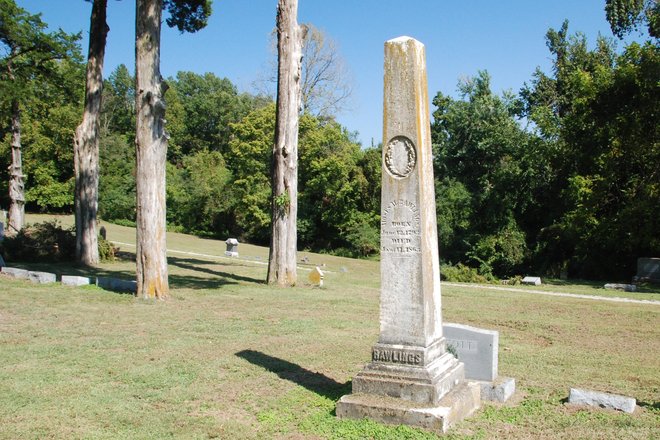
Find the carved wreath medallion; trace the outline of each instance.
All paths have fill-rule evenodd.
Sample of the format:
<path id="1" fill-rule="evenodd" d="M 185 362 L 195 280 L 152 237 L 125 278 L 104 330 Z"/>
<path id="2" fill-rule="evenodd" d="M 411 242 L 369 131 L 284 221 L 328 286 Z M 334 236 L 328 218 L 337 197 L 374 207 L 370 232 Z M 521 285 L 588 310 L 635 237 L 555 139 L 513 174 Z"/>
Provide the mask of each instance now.
<path id="1" fill-rule="evenodd" d="M 415 167 L 417 159 L 414 145 L 410 139 L 404 136 L 396 136 L 389 141 L 386 147 L 384 158 L 385 167 L 389 174 L 396 178 L 406 178 L 411 174 Z"/>

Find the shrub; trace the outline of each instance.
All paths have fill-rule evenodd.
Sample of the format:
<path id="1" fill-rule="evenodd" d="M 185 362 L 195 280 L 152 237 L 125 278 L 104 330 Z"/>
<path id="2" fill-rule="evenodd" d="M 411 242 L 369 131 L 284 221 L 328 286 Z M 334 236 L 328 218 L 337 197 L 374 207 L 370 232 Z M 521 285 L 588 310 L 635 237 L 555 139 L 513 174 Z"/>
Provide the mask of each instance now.
<path id="1" fill-rule="evenodd" d="M 76 261 L 76 246 L 75 227 L 64 228 L 55 220 L 50 222 L 39 223 L 32 225 L 26 225 L 19 233 L 12 237 L 5 237 L 0 249 L 8 260 L 31 262 L 51 262 Z M 113 245 L 99 234 L 98 239 L 99 257 L 101 261 L 114 261 L 117 250 Z"/>
<path id="2" fill-rule="evenodd" d="M 441 279 L 445 281 L 454 282 L 478 283 L 482 284 L 494 282 L 495 278 L 489 274 L 480 274 L 477 269 L 459 263 L 455 266 L 447 264 L 441 266 Z"/>
<path id="3" fill-rule="evenodd" d="M 3 252 L 8 260 L 27 261 L 71 261 L 75 260 L 75 253 L 76 243 L 74 229 L 72 228 L 65 229 L 60 225 L 58 221 L 52 221 L 25 226 L 19 233 L 12 237 L 6 237 L 2 244 Z"/>

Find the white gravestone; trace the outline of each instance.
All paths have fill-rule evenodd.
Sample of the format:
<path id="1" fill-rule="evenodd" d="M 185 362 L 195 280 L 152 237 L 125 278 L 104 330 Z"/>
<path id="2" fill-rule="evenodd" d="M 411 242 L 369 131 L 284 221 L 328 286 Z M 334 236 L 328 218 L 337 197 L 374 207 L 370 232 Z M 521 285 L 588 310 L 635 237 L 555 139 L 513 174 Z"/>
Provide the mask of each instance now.
<path id="1" fill-rule="evenodd" d="M 503 402 L 509 399 L 515 393 L 515 378 L 498 377 L 499 332 L 465 325 L 450 323 L 443 323 L 443 334 L 447 340 L 447 344 L 455 350 L 459 360 L 465 365 L 465 375 L 467 379 L 480 381 L 482 400 L 491 400 Z"/>
<path id="2" fill-rule="evenodd" d="M 479 406 L 479 385 L 464 381 L 464 366 L 446 348 L 446 341 L 442 333 L 441 298 L 434 184 L 424 46 L 413 38 L 401 37 L 385 43 L 384 108 L 383 151 L 382 156 L 380 336 L 371 353 L 371 362 L 352 381 L 352 394 L 344 396 L 338 401 L 336 412 L 342 418 L 369 418 L 388 423 L 405 423 L 445 432 L 451 424 L 468 416 Z"/>
<path id="3" fill-rule="evenodd" d="M 234 238 L 230 238 L 226 240 L 226 248 L 225 255 L 231 257 L 237 257 L 239 256 L 238 249 L 238 245 L 239 243 L 237 239 Z"/>

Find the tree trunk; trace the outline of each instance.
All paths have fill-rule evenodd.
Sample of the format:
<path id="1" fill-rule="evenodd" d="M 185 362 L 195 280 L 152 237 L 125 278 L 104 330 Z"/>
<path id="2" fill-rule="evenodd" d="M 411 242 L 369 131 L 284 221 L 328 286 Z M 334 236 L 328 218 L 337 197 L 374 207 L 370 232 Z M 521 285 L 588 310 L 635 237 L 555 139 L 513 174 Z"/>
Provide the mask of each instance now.
<path id="1" fill-rule="evenodd" d="M 21 129 L 20 125 L 21 113 L 20 103 L 15 99 L 12 102 L 11 139 L 12 163 L 10 167 L 10 175 L 9 190 L 10 204 L 8 216 L 8 235 L 14 235 L 19 232 L 23 228 L 25 215 L 24 176 L 22 170 L 21 141 Z"/>
<path id="2" fill-rule="evenodd" d="M 281 286 L 293 286 L 297 280 L 296 260 L 297 250 L 297 185 L 298 131 L 300 100 L 300 86 L 303 30 L 297 23 L 297 0 L 279 0 L 277 12 L 278 56 L 278 83 L 275 139 L 273 148 L 271 178 L 272 182 L 272 210 L 271 239 L 267 283 L 272 284 L 276 283 Z"/>
<path id="3" fill-rule="evenodd" d="M 169 292 L 166 250 L 166 169 L 167 137 L 164 128 L 165 103 L 162 98 L 167 88 L 160 75 L 160 35 L 162 8 L 163 4 L 162 0 L 136 0 L 136 146 L 137 168 L 136 184 L 137 194 L 137 296 L 145 298 L 166 298 Z"/>
<path id="4" fill-rule="evenodd" d="M 99 164 L 99 137 L 101 104 L 103 88 L 102 74 L 107 34 L 109 30 L 106 21 L 106 10 L 107 0 L 94 0 L 91 17 L 89 49 L 87 66 L 85 104 L 82 122 L 76 129 L 74 140 L 75 194 L 76 254 L 79 263 L 87 265 L 96 265 L 99 261 L 97 227 Z"/>

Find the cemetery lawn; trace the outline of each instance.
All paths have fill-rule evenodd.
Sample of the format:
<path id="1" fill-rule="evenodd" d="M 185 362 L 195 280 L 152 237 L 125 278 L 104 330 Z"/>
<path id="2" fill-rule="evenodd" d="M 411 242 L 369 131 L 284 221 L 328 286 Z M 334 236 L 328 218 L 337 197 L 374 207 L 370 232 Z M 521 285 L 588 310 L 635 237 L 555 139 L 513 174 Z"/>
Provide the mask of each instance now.
<path id="1" fill-rule="evenodd" d="M 265 286 L 267 249 L 240 244 L 240 259 L 221 258 L 225 243 L 169 233 L 167 247 L 180 251 L 169 253 L 171 296 L 167 301 L 151 302 L 89 286 L 80 288 L 33 284 L 0 276 L 0 439 L 38 438 L 151 439 L 175 438 L 186 439 L 431 439 L 440 437 L 418 429 L 386 426 L 367 421 L 339 421 L 334 416 L 335 401 L 350 391 L 350 381 L 369 359 L 371 347 L 378 335 L 379 263 L 306 253 L 310 262 L 300 267 L 326 264 L 325 287 L 305 286 L 308 271 L 299 270 L 300 285 L 290 290 Z M 517 394 L 506 404 L 485 403 L 473 417 L 455 426 L 446 438 L 513 439 L 643 439 L 660 438 L 660 305 L 608 302 L 585 299 L 543 296 L 517 291 L 478 290 L 467 286 L 443 286 L 443 319 L 500 331 L 500 375 L 516 378 Z M 575 407 L 564 404 L 571 386 L 635 397 L 639 406 L 632 415 L 601 409 Z M 16 266 L 67 274 L 94 274 L 131 279 L 135 263 L 126 260 L 102 265 L 91 271 L 59 264 Z M 127 244 L 119 246 L 130 257 L 133 229 L 106 224 L 109 239 Z M 601 294 L 602 289 L 581 285 L 555 285 L 546 288 L 559 292 Z M 650 288 L 645 294 L 616 292 L 616 296 L 660 300 L 660 294 Z"/>

